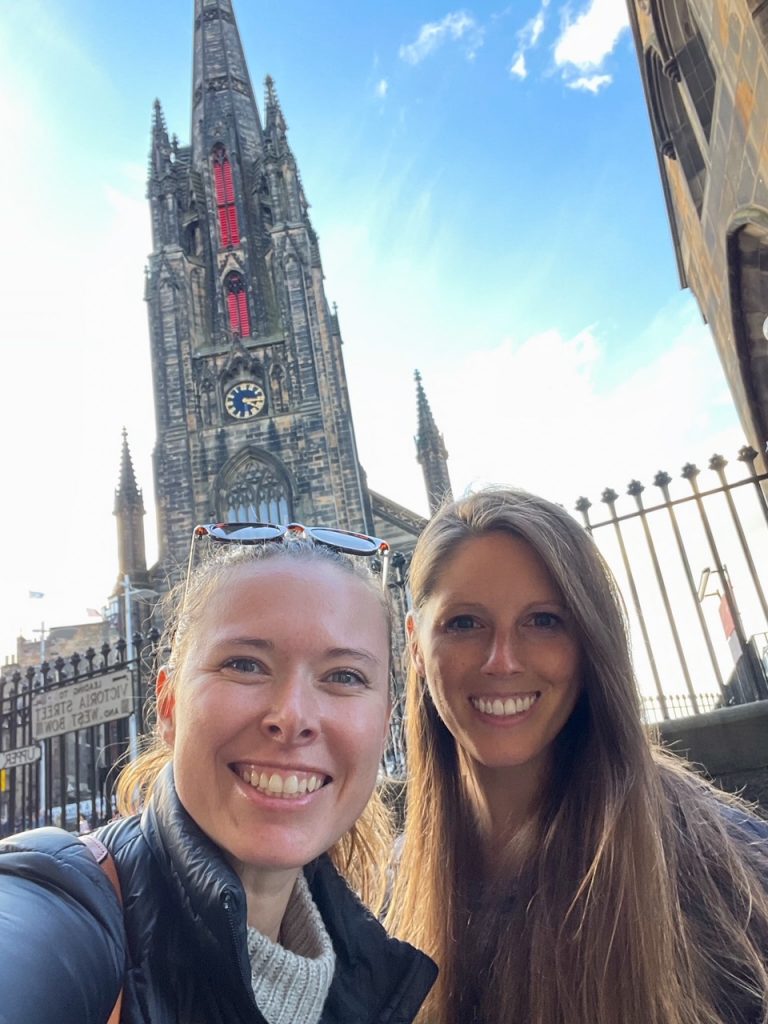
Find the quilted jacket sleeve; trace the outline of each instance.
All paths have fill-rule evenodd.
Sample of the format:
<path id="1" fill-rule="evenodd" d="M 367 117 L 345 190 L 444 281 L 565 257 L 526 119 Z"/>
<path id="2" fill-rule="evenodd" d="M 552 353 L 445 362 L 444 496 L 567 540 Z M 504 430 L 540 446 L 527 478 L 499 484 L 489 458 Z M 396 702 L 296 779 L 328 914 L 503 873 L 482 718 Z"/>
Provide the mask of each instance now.
<path id="1" fill-rule="evenodd" d="M 89 852 L 77 838 L 59 829 L 47 828 L 23 833 L 0 842 L 0 1024 L 84 1024 L 100 1024 L 108 1019 L 122 985 L 126 953 L 122 911 L 112 886 Z"/>

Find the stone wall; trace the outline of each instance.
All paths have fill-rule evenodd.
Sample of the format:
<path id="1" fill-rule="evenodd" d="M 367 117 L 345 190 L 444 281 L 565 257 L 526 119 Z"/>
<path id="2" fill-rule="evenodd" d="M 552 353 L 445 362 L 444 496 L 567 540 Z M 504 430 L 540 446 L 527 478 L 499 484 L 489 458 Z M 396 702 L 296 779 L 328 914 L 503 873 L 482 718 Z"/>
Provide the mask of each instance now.
<path id="1" fill-rule="evenodd" d="M 709 713 L 663 722 L 659 728 L 662 742 L 666 747 L 704 769 L 704 773 L 723 789 L 730 792 L 741 792 L 746 799 L 757 802 L 768 817 L 768 701 L 760 701 L 751 704 L 719 709 Z"/>

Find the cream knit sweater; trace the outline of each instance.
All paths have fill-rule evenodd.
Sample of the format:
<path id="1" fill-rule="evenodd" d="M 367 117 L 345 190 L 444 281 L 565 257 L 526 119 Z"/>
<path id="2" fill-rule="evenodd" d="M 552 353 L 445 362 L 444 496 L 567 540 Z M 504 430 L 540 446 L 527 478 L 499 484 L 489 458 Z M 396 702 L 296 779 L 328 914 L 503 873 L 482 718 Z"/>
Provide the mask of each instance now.
<path id="1" fill-rule="evenodd" d="M 269 1024 L 318 1024 L 335 969 L 335 956 L 330 938 L 311 895 L 304 876 L 299 873 L 281 925 L 281 943 L 275 943 L 254 928 L 248 928 L 247 943 L 252 973 L 252 987 L 258 1008 Z"/>

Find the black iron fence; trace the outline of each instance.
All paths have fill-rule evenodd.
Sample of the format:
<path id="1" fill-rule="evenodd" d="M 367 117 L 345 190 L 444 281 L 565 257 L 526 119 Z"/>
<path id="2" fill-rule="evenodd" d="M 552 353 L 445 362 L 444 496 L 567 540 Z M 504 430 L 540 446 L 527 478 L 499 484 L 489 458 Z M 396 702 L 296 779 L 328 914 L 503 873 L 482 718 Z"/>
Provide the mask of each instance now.
<path id="1" fill-rule="evenodd" d="M 666 472 L 656 473 L 653 492 L 634 479 L 623 497 L 607 488 L 600 499 L 607 513 L 600 519 L 588 498 L 580 498 L 575 506 L 614 570 L 627 601 L 644 712 L 649 722 L 701 713 L 723 706 L 768 698 L 768 582 L 768 474 L 756 470 L 757 452 L 747 446 L 739 451 L 737 473 L 720 454 L 710 458 L 707 479 L 693 463 L 684 466 L 678 483 Z M 0 677 L 0 836 L 41 824 L 56 824 L 72 830 L 91 827 L 114 815 L 114 787 L 120 763 L 135 754 L 144 724 L 147 685 L 154 680 L 154 663 L 159 635 L 155 630 L 145 639 L 136 633 L 130 650 L 125 641 Z M 402 702 L 396 699 L 390 740 L 382 766 L 390 776 L 403 776 Z M 408 603 L 406 555 L 394 555 L 389 582 L 401 622 Z M 399 638 L 394 660 L 397 689 L 402 695 L 404 637 Z"/>
<path id="2" fill-rule="evenodd" d="M 605 511 L 599 519 L 589 498 L 579 498 L 576 508 L 614 569 L 628 603 L 629 617 L 636 637 L 635 660 L 641 680 L 645 712 L 649 720 L 672 718 L 768 697 L 768 609 L 766 571 L 768 567 L 768 474 L 756 471 L 757 451 L 743 446 L 733 467 L 722 455 L 713 455 L 705 472 L 692 463 L 684 465 L 678 482 L 663 470 L 656 474 L 651 491 L 636 479 L 630 482 L 623 497 L 609 487 L 600 498 Z"/>
<path id="3" fill-rule="evenodd" d="M 146 640 L 136 633 L 130 651 L 125 640 L 93 650 L 0 676 L 0 836 L 39 825 L 52 824 L 71 830 L 85 831 L 110 819 L 115 812 L 114 787 L 120 764 L 136 753 L 143 728 L 147 683 L 154 678 L 152 665 L 159 636 L 154 630 Z"/>

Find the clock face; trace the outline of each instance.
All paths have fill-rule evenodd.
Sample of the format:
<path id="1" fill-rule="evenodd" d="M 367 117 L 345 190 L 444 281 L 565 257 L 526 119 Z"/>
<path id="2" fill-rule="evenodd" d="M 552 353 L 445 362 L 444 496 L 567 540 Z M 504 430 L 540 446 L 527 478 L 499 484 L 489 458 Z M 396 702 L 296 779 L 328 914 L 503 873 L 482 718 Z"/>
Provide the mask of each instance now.
<path id="1" fill-rule="evenodd" d="M 229 415 L 236 419 L 247 419 L 258 415 L 264 408 L 266 397 L 264 390 L 259 384 L 251 381 L 243 381 L 230 388 L 225 397 L 225 406 Z"/>

